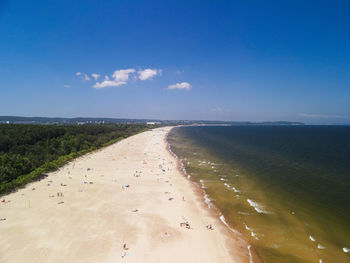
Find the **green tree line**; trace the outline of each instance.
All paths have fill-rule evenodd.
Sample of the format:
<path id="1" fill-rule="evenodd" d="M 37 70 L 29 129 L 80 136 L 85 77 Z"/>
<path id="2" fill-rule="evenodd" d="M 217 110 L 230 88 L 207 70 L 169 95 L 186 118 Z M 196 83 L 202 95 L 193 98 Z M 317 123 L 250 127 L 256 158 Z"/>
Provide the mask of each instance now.
<path id="1" fill-rule="evenodd" d="M 0 195 L 10 192 L 34 180 L 42 178 L 46 172 L 55 170 L 73 159 L 86 153 L 100 148 L 132 135 L 143 131 L 147 129 L 146 125 L 134 124 L 114 124 L 92 125 L 40 125 L 0 124 Z"/>

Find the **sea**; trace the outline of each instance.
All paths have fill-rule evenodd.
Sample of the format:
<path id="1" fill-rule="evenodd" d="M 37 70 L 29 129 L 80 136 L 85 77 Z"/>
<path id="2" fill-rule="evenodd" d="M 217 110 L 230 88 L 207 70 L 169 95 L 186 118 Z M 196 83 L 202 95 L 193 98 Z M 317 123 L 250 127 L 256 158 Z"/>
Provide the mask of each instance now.
<path id="1" fill-rule="evenodd" d="M 169 147 L 181 161 L 189 178 L 197 183 L 203 189 L 203 199 L 209 207 L 215 207 L 221 211 L 223 217 L 232 229 L 239 230 L 256 250 L 265 263 L 350 263 L 350 126 L 270 126 L 248 125 L 246 126 L 183 126 L 172 129 L 168 136 Z M 258 260 L 251 258 L 250 263 Z"/>

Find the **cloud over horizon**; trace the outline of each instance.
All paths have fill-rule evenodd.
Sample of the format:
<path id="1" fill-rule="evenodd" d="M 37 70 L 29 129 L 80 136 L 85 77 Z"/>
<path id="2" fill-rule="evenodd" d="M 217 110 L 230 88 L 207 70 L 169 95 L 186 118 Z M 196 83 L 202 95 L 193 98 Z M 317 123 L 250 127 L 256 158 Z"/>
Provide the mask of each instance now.
<path id="1" fill-rule="evenodd" d="M 187 82 L 180 82 L 182 83 L 178 83 L 171 85 L 169 85 L 167 89 L 169 90 L 180 89 L 180 90 L 182 89 L 188 91 L 193 87 Z"/>
<path id="2" fill-rule="evenodd" d="M 346 118 L 346 116 L 336 115 L 332 115 L 316 114 L 312 114 L 302 113 L 297 114 L 301 117 L 308 118 L 312 118 L 329 119 L 339 119 Z"/>
<path id="3" fill-rule="evenodd" d="M 231 110 L 229 109 L 222 108 L 220 107 L 216 107 L 218 108 L 214 108 L 209 111 L 216 113 L 231 112 Z"/>
<path id="4" fill-rule="evenodd" d="M 162 71 L 163 70 L 157 69 L 149 69 L 151 68 L 136 71 L 136 69 L 132 68 L 128 68 L 130 69 L 125 69 L 115 70 L 111 76 L 112 77 L 106 76 L 105 76 L 104 80 L 100 82 L 96 82 L 93 86 L 93 88 L 100 89 L 106 88 L 109 87 L 115 87 L 127 84 L 130 79 L 138 80 L 152 80 L 155 76 L 160 75 L 161 75 Z M 96 80 L 101 76 L 98 74 L 94 73 L 90 75 Z"/>
<path id="5" fill-rule="evenodd" d="M 137 70 L 133 68 L 129 68 L 127 69 L 123 69 L 115 70 L 110 76 L 106 75 L 102 80 L 98 81 L 96 80 L 100 79 L 101 75 L 97 73 L 91 73 L 90 75 L 96 83 L 92 87 L 96 89 L 101 89 L 109 87 L 117 87 L 122 85 L 126 85 L 130 80 L 142 80 L 140 81 L 148 80 L 152 80 L 155 76 L 163 74 L 161 69 L 153 69 L 149 68 Z M 75 75 L 80 79 L 85 82 L 86 81 L 91 81 L 90 77 L 86 74 L 81 72 L 76 72 Z"/>

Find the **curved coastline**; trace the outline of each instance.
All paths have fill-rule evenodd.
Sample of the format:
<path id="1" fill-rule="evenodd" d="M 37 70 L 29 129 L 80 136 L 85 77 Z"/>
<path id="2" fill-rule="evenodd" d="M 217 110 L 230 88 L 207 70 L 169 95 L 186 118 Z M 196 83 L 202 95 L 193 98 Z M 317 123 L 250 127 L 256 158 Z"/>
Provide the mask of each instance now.
<path id="1" fill-rule="evenodd" d="M 235 248 L 234 251 L 231 251 L 232 254 L 237 254 L 237 249 L 241 249 L 245 246 L 248 257 L 247 262 L 252 263 L 264 263 L 264 262 L 255 248 L 250 244 L 242 233 L 235 229 L 227 222 L 224 216 L 220 210 L 211 202 L 210 198 L 206 192 L 204 187 L 191 179 L 191 175 L 187 173 L 185 166 L 178 156 L 172 151 L 171 146 L 168 140 L 168 136 L 172 129 L 179 126 L 175 126 L 170 129 L 167 133 L 165 137 L 165 141 L 167 148 L 168 152 L 176 159 L 177 163 L 177 168 L 182 175 L 189 181 L 191 185 L 193 190 L 198 196 L 202 202 L 203 205 L 213 218 L 221 222 L 224 226 L 226 230 L 226 235 L 233 239 L 237 241 L 238 240 L 240 244 L 240 248 Z"/>
<path id="2" fill-rule="evenodd" d="M 236 236 L 230 233 L 222 223 L 207 210 L 195 185 L 185 178 L 178 168 L 178 163 L 168 151 L 165 136 L 169 128 L 160 128 L 133 136 L 96 152 L 84 156 L 49 174 L 45 180 L 34 182 L 24 188 L 5 196 L 0 206 L 0 231 L 5 236 L 0 242 L 0 262 L 39 262 L 47 260 L 54 262 L 62 261 L 69 262 L 121 262 L 126 260 L 130 262 L 167 262 L 171 263 L 186 262 L 249 262 L 249 255 L 245 248 L 239 249 L 239 241 Z M 207 229 L 205 224 L 213 224 L 214 231 Z M 188 227 L 183 227 L 184 221 L 188 223 Z"/>

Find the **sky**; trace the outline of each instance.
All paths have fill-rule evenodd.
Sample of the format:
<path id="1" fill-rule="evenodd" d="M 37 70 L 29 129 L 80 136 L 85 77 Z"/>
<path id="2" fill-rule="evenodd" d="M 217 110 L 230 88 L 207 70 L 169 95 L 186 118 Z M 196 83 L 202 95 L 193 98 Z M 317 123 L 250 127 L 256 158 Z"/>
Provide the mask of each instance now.
<path id="1" fill-rule="evenodd" d="M 100 1 L 56 0 L 37 1 L 0 0 L 0 115 L 60 117 L 95 117 L 204 120 L 250 121 L 300 121 L 312 124 L 350 123 L 350 1 L 297 1 L 249 1 L 213 1 L 199 0 L 156 1 L 108 0 Z"/>

